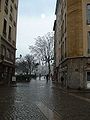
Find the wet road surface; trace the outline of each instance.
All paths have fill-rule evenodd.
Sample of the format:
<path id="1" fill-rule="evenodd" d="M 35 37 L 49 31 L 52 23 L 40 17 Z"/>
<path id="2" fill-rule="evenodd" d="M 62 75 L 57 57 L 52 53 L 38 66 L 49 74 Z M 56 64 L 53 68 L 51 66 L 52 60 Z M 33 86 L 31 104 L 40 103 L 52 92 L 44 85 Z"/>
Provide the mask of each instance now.
<path id="1" fill-rule="evenodd" d="M 78 94 L 64 92 L 64 91 L 59 89 L 59 88 L 54 87 L 50 82 L 48 83 L 47 84 L 45 80 L 31 80 L 31 82 L 29 83 L 18 83 L 16 87 L 0 87 L 0 120 L 90 120 L 90 101 L 89 97 L 84 97 L 83 92 L 82 95 Z M 87 94 L 90 95 L 90 93 Z"/>

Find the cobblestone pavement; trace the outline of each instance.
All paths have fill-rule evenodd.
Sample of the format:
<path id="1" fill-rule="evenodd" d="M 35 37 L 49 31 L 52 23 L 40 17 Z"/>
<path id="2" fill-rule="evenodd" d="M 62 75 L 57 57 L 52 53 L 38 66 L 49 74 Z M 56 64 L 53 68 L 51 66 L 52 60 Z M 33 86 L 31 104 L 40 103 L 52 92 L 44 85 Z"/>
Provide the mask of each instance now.
<path id="1" fill-rule="evenodd" d="M 78 95 L 72 93 L 68 93 L 61 90 L 55 87 L 53 87 L 51 83 L 46 83 L 46 81 L 42 80 L 31 80 L 31 82 L 29 83 L 18 83 L 16 87 L 0 87 L 0 120 L 90 120 L 90 102 L 88 97 L 88 100 L 82 99 L 79 97 L 77 97 Z M 46 111 L 44 109 L 45 107 L 49 109 L 47 112 L 47 114 L 50 110 L 52 117 L 54 113 L 55 114 L 59 117 L 57 118 L 58 117 L 53 117 L 52 119 L 48 117 L 47 116 L 45 113 Z M 43 106 L 44 107 L 41 107 L 41 110 L 39 105 Z"/>

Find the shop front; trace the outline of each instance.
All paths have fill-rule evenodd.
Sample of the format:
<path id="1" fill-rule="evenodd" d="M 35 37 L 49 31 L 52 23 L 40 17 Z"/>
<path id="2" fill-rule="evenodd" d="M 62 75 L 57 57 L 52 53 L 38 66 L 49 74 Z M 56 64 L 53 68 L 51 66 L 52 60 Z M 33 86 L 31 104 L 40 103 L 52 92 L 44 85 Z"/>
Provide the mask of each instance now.
<path id="1" fill-rule="evenodd" d="M 15 72 L 15 65 L 11 63 L 4 61 L 0 63 L 0 84 L 10 84 L 12 80 L 12 76 L 14 76 Z"/>

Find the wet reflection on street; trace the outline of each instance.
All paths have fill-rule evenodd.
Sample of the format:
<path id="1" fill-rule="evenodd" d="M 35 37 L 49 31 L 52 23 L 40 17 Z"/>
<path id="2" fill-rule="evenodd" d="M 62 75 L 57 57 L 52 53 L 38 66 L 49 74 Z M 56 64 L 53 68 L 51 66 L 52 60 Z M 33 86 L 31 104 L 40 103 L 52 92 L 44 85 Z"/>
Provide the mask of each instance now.
<path id="1" fill-rule="evenodd" d="M 21 83 L 17 83 L 17 85 L 13 87 L 13 86 L 4 87 L 0 87 L 0 120 L 90 120 L 90 93 L 69 93 L 65 92 L 61 89 L 58 88 L 61 86 L 57 85 L 57 86 L 54 84 L 49 80 L 47 84 L 46 80 L 42 77 L 39 81 L 38 77 L 37 79 L 33 79 L 29 82 Z"/>
<path id="2" fill-rule="evenodd" d="M 42 103 L 41 102 L 37 102 L 36 104 L 41 111 L 48 119 L 49 120 L 61 120 L 61 118 L 59 114 L 51 110 L 46 106 Z"/>

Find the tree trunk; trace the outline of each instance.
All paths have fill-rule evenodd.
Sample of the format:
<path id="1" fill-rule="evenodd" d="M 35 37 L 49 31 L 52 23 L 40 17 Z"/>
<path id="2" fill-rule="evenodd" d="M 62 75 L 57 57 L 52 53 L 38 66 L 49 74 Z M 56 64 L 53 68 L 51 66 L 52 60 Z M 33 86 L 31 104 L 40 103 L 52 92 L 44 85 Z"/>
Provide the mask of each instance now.
<path id="1" fill-rule="evenodd" d="M 49 75 L 49 79 L 50 81 L 50 76 L 51 70 L 50 65 L 50 61 L 48 61 L 48 65 Z"/>

